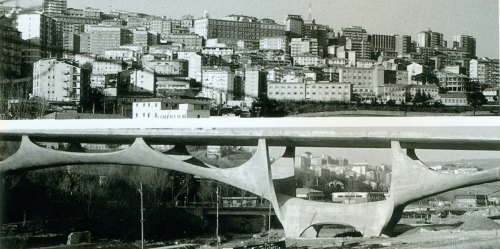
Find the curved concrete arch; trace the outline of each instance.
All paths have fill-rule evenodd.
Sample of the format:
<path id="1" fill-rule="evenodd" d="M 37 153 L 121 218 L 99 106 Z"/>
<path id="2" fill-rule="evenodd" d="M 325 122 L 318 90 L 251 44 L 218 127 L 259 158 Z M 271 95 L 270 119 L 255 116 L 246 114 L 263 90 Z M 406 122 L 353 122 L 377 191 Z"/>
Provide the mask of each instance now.
<path id="1" fill-rule="evenodd" d="M 187 149 L 186 145 L 174 145 L 174 147 L 169 150 L 162 152 L 162 153 L 170 156 L 176 159 L 177 160 L 185 162 L 194 165 L 206 168 L 219 168 L 201 161 L 193 156 Z"/>
<path id="2" fill-rule="evenodd" d="M 286 196 L 280 196 L 280 211 L 284 219 L 283 224 L 287 237 L 299 237 L 303 236 L 310 237 L 317 237 L 317 230 L 314 234 L 309 228 L 326 223 L 350 225 L 365 236 L 378 236 L 389 221 L 391 217 L 393 208 L 393 204 L 391 200 L 387 200 L 374 202 L 351 204 L 339 204 L 305 200 Z M 367 214 L 367 210 L 370 210 L 370 215 Z"/>
<path id="3" fill-rule="evenodd" d="M 483 171 L 477 173 L 464 175 L 446 174 L 434 171 L 418 158 L 414 149 L 403 149 L 398 141 L 391 141 L 392 157 L 392 168 L 391 185 L 389 194 L 394 206 L 390 220 L 383 229 L 383 234 L 390 234 L 400 219 L 406 205 L 418 200 L 445 192 L 456 189 L 500 180 L 500 167 Z"/>
<path id="4" fill-rule="evenodd" d="M 471 174 L 448 174 L 437 172 L 431 169 L 417 157 L 414 149 L 407 149 L 406 154 L 398 142 L 392 142 L 392 151 L 393 155 L 392 168 L 392 177 L 390 195 L 395 201 L 395 206 L 404 205 L 434 195 L 448 191 L 469 186 L 491 182 L 500 181 L 500 167 Z"/>
<path id="5" fill-rule="evenodd" d="M 0 163 L 0 175 L 18 170 L 30 170 L 68 165 L 87 164 L 106 164 L 129 165 L 162 168 L 200 176 L 217 180 L 225 183 L 245 190 L 268 199 L 274 206 L 278 206 L 270 171 L 266 141 L 262 139 L 258 142 L 258 147 L 256 152 L 251 159 L 239 167 L 223 169 L 217 168 L 205 168 L 181 161 L 157 151 L 148 146 L 142 138 L 137 138 L 135 142 L 128 148 L 121 151 L 106 153 L 85 153 L 58 151 L 41 147 L 31 142 L 28 136 L 23 136 L 21 144 L 17 152 L 8 158 Z"/>

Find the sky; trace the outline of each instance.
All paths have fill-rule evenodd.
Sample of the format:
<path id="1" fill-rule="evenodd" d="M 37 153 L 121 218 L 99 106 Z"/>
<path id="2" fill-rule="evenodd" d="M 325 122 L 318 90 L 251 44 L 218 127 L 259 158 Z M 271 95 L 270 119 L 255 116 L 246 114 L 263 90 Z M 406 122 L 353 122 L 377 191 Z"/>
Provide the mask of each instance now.
<path id="1" fill-rule="evenodd" d="M 103 11 L 116 10 L 123 10 L 176 18 L 180 18 L 187 13 L 200 18 L 206 9 L 212 18 L 221 18 L 230 14 L 241 14 L 253 16 L 260 18 L 271 18 L 281 23 L 286 18 L 287 14 L 299 14 L 307 19 L 310 2 L 312 6 L 312 16 L 318 23 L 328 25 L 338 32 L 341 28 L 356 25 L 364 27 L 368 33 L 383 34 L 410 34 L 415 41 L 418 32 L 430 29 L 444 34 L 445 38 L 451 46 L 452 36 L 464 34 L 475 36 L 477 40 L 477 54 L 481 57 L 499 58 L 499 0 L 347 0 L 126 0 L 84 0 L 68 0 L 68 7 L 75 8 L 94 7 Z M 20 6 L 33 6 L 40 5 L 41 0 L 19 0 Z"/>

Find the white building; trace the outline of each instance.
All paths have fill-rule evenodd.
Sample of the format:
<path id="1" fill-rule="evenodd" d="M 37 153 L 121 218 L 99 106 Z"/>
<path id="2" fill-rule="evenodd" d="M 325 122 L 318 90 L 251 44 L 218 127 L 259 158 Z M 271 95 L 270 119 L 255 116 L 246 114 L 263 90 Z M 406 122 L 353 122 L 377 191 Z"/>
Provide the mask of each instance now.
<path id="1" fill-rule="evenodd" d="M 286 37 L 264 37 L 259 40 L 259 49 L 262 50 L 279 50 L 286 51 L 287 49 Z"/>
<path id="2" fill-rule="evenodd" d="M 358 94 L 362 101 L 369 101 L 374 98 L 382 97 L 383 93 L 384 77 L 384 69 L 382 65 L 376 65 L 372 68 L 360 68 L 346 67 L 339 70 L 339 80 L 340 82 L 353 84 L 353 93 Z"/>
<path id="3" fill-rule="evenodd" d="M 81 72 L 81 68 L 63 61 L 59 61 L 55 59 L 43 59 L 34 63 L 33 72 L 33 95 L 44 99 L 48 101 L 79 102 L 81 93 L 80 90 L 82 81 Z"/>
<path id="4" fill-rule="evenodd" d="M 451 93 L 449 94 L 439 94 L 436 98 L 436 100 L 440 100 L 443 105 L 448 106 L 466 106 L 468 105 L 467 101 L 467 97 L 466 94 L 462 93 Z"/>
<path id="5" fill-rule="evenodd" d="M 17 30 L 21 32 L 21 38 L 24 40 L 35 38 L 41 38 L 41 32 L 42 14 L 38 13 L 34 13 L 30 14 L 21 14 L 17 16 Z"/>
<path id="6" fill-rule="evenodd" d="M 383 101 L 385 102 L 389 100 L 394 100 L 396 104 L 400 104 L 405 101 L 406 94 L 408 93 L 413 97 L 419 91 L 428 95 L 434 100 L 438 94 L 439 90 L 438 86 L 432 84 L 422 85 L 418 85 L 396 84 L 384 84 L 384 90 Z"/>
<path id="7" fill-rule="evenodd" d="M 121 60 L 97 60 L 93 62 L 92 63 L 92 74 L 95 75 L 116 74 L 124 70 L 124 65 L 123 65 Z"/>
<path id="8" fill-rule="evenodd" d="M 105 50 L 120 48 L 122 38 L 121 27 L 117 26 L 103 25 L 85 25 L 84 27 L 85 33 L 88 33 L 90 37 L 89 41 L 90 43 L 90 53 L 98 54 L 103 55 Z"/>
<path id="9" fill-rule="evenodd" d="M 152 99 L 147 99 L 133 103 L 133 119 L 168 119 L 191 118 L 208 118 L 210 115 L 210 101 L 206 99 L 182 99 L 154 98 Z"/>
<path id="10" fill-rule="evenodd" d="M 498 89 L 492 88 L 487 88 L 483 90 L 483 94 L 489 102 L 491 102 L 495 101 L 495 96 L 498 101 Z"/>
<path id="11" fill-rule="evenodd" d="M 104 50 L 104 57 L 105 59 L 116 60 L 121 60 L 128 61 L 137 60 L 134 55 L 136 54 L 132 51 L 132 50 L 124 48 L 118 48 L 114 49 Z"/>
<path id="12" fill-rule="evenodd" d="M 310 53 L 306 53 L 306 54 L 297 55 L 293 57 L 293 65 L 296 66 L 318 66 L 320 61 L 320 58 L 316 55 L 314 55 Z"/>
<path id="13" fill-rule="evenodd" d="M 331 101 L 347 102 L 351 100 L 352 96 L 352 85 L 348 83 L 316 82 L 312 83 L 304 83 L 300 82 L 288 83 L 280 82 L 282 83 L 268 83 L 267 93 L 269 99 L 280 101 L 304 101 L 306 100 L 310 101 L 333 102 Z"/>
<path id="14" fill-rule="evenodd" d="M 408 78 L 408 84 L 411 84 L 412 82 L 412 77 L 419 74 L 423 73 L 424 68 L 423 65 L 417 63 L 413 63 L 407 66 Z"/>
<path id="15" fill-rule="evenodd" d="M 244 86 L 244 91 L 245 101 L 251 101 L 255 99 L 260 97 L 264 91 L 263 86 L 264 81 L 262 71 L 256 68 L 246 68 L 245 70 L 244 79 L 245 77 Z"/>
<path id="16" fill-rule="evenodd" d="M 230 48 L 211 47 L 204 47 L 202 51 L 203 54 L 208 55 L 221 56 L 230 55 L 234 54 L 234 49 Z"/>
<path id="17" fill-rule="evenodd" d="M 197 81 L 195 82 L 201 82 L 202 80 L 202 55 L 199 54 L 195 52 L 184 52 L 180 51 L 179 53 L 178 51 L 178 59 L 188 60 L 188 77 Z"/>
<path id="18" fill-rule="evenodd" d="M 305 100 L 323 102 L 331 102 L 335 101 L 340 102 L 349 102 L 352 97 L 352 85 L 349 83 L 327 82 L 315 82 L 317 83 L 306 84 L 305 87 L 306 93 Z"/>
<path id="19" fill-rule="evenodd" d="M 188 61 L 184 60 L 153 60 L 151 61 L 143 61 L 143 65 L 144 65 L 151 68 L 158 74 L 169 76 L 184 77 L 188 76 Z"/>
<path id="20" fill-rule="evenodd" d="M 229 100 L 233 100 L 234 83 L 235 73 L 228 68 L 203 68 L 202 85 L 202 89 L 201 96 L 212 99 L 214 104 L 225 104 Z"/>
<path id="21" fill-rule="evenodd" d="M 173 90 L 186 90 L 190 88 L 190 80 L 185 78 L 162 77 L 157 77 L 156 81 L 157 91 L 159 92 Z"/>
<path id="22" fill-rule="evenodd" d="M 472 59 L 469 64 L 470 68 L 469 69 L 469 75 L 472 80 L 476 80 L 481 84 L 490 84 L 496 86 L 500 84 L 499 71 L 499 60 L 494 60 L 486 58 L 479 59 Z"/>
<path id="23" fill-rule="evenodd" d="M 351 167 L 351 171 L 356 172 L 356 173 L 358 176 L 362 175 L 366 175 L 366 170 L 368 165 L 365 163 L 353 163 L 355 164 Z"/>
<path id="24" fill-rule="evenodd" d="M 455 93 L 465 92 L 466 90 L 466 86 L 469 82 L 469 78 L 465 75 L 459 74 L 457 74 L 443 70 L 437 73 L 437 77 L 439 80 L 440 85 L 448 91 L 446 92 Z"/>
<path id="25" fill-rule="evenodd" d="M 292 57 L 306 53 L 310 53 L 317 56 L 318 54 L 318 43 L 317 39 L 313 38 L 292 38 L 289 47 L 290 45 L 290 52 Z"/>
<path id="26" fill-rule="evenodd" d="M 153 70 L 147 67 L 146 67 L 141 70 L 136 70 L 132 71 L 130 75 L 130 79 L 131 85 L 153 92 L 154 92 L 155 88 L 155 75 Z"/>

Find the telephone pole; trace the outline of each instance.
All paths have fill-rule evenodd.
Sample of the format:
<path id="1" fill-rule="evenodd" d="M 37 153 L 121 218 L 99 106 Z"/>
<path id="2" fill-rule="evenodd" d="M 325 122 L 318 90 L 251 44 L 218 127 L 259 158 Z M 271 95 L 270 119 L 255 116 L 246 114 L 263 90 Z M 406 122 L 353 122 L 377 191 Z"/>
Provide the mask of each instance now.
<path id="1" fill-rule="evenodd" d="M 144 212 L 143 203 L 143 191 L 142 180 L 140 183 L 140 189 L 138 190 L 140 194 L 141 207 L 140 211 L 141 215 L 140 223 L 141 221 L 141 249 L 144 249 L 144 221 L 143 210 Z"/>
<path id="2" fill-rule="evenodd" d="M 219 186 L 217 183 L 216 194 L 216 232 L 217 248 L 221 247 L 220 246 L 219 228 Z"/>

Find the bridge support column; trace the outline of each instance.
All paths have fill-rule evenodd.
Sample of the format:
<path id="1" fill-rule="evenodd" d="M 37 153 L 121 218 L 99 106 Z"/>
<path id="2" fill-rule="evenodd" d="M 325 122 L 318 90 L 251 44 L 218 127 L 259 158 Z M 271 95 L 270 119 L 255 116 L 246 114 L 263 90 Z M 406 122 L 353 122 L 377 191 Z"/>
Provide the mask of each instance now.
<path id="1" fill-rule="evenodd" d="M 397 223 L 400 219 L 406 205 L 415 201 L 455 189 L 500 180 L 500 168 L 491 169 L 472 174 L 446 174 L 437 172 L 431 169 L 417 157 L 414 149 L 410 149 L 404 150 L 398 141 L 391 141 L 392 157 L 392 171 L 390 197 L 394 203 L 394 211 L 389 222 L 383 232 L 389 235 Z"/>
<path id="2" fill-rule="evenodd" d="M 373 236 L 379 236 L 385 226 L 389 222 L 393 209 L 393 204 L 391 200 L 387 200 L 375 202 L 352 204 L 341 204 L 311 201 L 298 198 L 280 196 L 280 210 L 283 218 L 282 223 L 285 229 L 285 235 L 290 238 L 305 237 L 317 237 L 319 230 L 323 224 L 335 224 L 351 226 L 364 235 L 368 237 Z"/>

